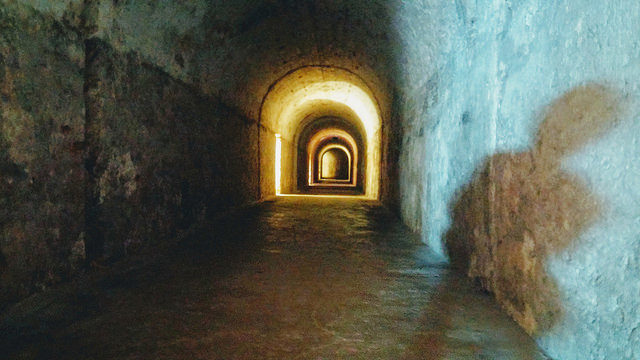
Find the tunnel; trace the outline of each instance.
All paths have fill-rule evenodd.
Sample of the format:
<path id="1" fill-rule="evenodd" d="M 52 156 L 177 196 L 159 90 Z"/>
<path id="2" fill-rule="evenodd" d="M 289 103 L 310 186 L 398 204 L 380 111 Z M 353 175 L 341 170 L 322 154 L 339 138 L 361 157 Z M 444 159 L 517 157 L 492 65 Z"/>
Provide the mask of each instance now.
<path id="1" fill-rule="evenodd" d="M 365 177 L 365 161 L 362 156 L 365 152 L 365 146 L 363 136 L 363 130 L 344 118 L 325 116 L 319 118 L 311 117 L 301 123 L 297 132 L 294 145 L 296 159 L 293 163 L 296 165 L 295 172 L 298 193 L 318 193 L 324 191 L 363 194 Z M 322 167 L 323 153 L 329 146 L 341 148 L 348 161 L 342 161 L 346 166 L 342 181 L 322 181 Z"/>
<path id="2" fill-rule="evenodd" d="M 640 51 L 640 5 L 639 1 L 375 0 L 91 0 L 0 0 L 0 359 L 538 359 L 575 360 L 640 359 Z"/>
<path id="3" fill-rule="evenodd" d="M 261 105 L 260 114 L 261 123 L 264 129 L 261 139 L 265 139 L 261 151 L 261 186 L 263 194 L 273 195 L 278 187 L 280 193 L 329 193 L 352 188 L 349 193 L 359 193 L 372 199 L 379 198 L 382 137 L 382 122 L 380 104 L 371 89 L 361 77 L 346 69 L 328 66 L 306 66 L 291 71 L 271 85 Z M 347 182 L 342 182 L 322 180 L 322 154 L 316 153 L 332 143 L 341 145 L 348 158 Z M 353 182 L 350 174 L 353 167 Z M 275 151 L 276 141 L 279 149 Z"/>

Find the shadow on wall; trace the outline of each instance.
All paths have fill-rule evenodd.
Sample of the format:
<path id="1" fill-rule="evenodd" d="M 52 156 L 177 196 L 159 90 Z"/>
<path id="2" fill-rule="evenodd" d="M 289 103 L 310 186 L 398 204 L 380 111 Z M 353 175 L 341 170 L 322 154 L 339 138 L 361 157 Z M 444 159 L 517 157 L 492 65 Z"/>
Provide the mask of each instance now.
<path id="1" fill-rule="evenodd" d="M 582 180 L 562 169 L 562 160 L 590 141 L 602 135 L 614 125 L 619 107 L 616 94 L 612 90 L 600 85 L 588 84 L 571 90 L 551 104 L 539 129 L 534 147 L 529 151 L 518 153 L 501 153 L 491 156 L 476 173 L 471 183 L 463 189 L 451 208 L 453 225 L 446 235 L 446 242 L 452 263 L 480 282 L 483 287 L 494 294 L 497 300 L 516 321 L 530 334 L 539 334 L 548 330 L 561 319 L 563 310 L 557 285 L 551 275 L 546 272 L 546 261 L 551 255 L 568 249 L 584 230 L 598 218 L 601 211 L 600 200 L 590 192 Z"/>

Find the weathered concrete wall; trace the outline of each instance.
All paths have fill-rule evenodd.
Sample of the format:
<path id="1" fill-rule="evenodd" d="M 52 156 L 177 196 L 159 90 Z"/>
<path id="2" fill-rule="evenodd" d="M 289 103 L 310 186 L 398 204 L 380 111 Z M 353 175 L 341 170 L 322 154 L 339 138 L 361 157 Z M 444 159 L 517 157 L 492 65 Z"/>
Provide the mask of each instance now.
<path id="1" fill-rule="evenodd" d="M 571 148 L 559 162 L 563 172 L 583 183 L 588 196 L 594 197 L 601 206 L 596 216 L 579 230 L 575 228 L 570 246 L 548 257 L 545 269 L 558 285 L 562 314 L 551 329 L 538 335 L 542 346 L 554 357 L 564 359 L 587 359 L 640 358 L 640 241 L 640 209 L 638 201 L 640 194 L 640 149 L 638 142 L 640 135 L 639 102 L 640 57 L 636 35 L 640 27 L 640 3 L 633 1 L 602 2 L 577 1 L 552 7 L 528 2 L 510 11 L 505 8 L 504 43 L 500 49 L 504 65 L 498 64 L 502 96 L 496 132 L 500 135 L 496 151 L 513 148 L 526 139 L 529 144 L 545 135 L 545 130 L 555 135 L 555 140 Z M 523 110 L 540 111 L 551 103 L 555 104 L 583 82 L 595 82 L 605 84 L 621 97 L 621 113 L 615 126 L 593 133 L 601 128 L 584 116 L 577 119 L 577 126 L 546 128 L 541 118 L 524 113 L 522 125 L 517 125 L 519 121 L 507 121 Z M 582 207 L 564 208 L 565 204 L 556 204 L 555 209 L 564 210 L 565 218 L 548 217 L 554 225 L 569 230 L 572 226 L 572 216 L 585 217 Z M 600 95 L 586 104 L 576 103 L 571 106 L 572 116 L 587 108 L 593 114 L 604 97 Z M 606 114 L 597 113 L 596 119 L 606 121 Z M 528 21 L 530 30 L 517 28 Z M 571 192 L 563 191 L 569 201 Z M 532 34 L 550 34 L 534 38 Z"/>
<path id="2" fill-rule="evenodd" d="M 439 10 L 446 23 L 434 24 L 435 31 L 417 32 L 420 17 L 439 13 L 425 2 L 417 7 L 431 9 L 429 13 L 409 12 L 403 21 L 414 26 L 400 31 L 417 66 L 408 66 L 407 76 L 421 79 L 412 86 L 409 80 L 401 89 L 409 95 L 395 106 L 404 113 L 401 161 L 402 214 L 408 223 L 423 232 L 424 240 L 437 252 L 450 257 L 480 281 L 554 359 L 632 359 L 640 357 L 640 238 L 639 208 L 640 189 L 639 104 L 640 55 L 635 34 L 640 30 L 640 5 L 633 1 L 601 2 L 577 1 L 560 3 L 483 1 L 479 2 L 457 1 Z M 436 44 L 443 45 L 440 53 L 432 50 Z M 419 195 L 421 203 L 412 199 Z"/>
<path id="3" fill-rule="evenodd" d="M 84 115 L 83 86 L 84 44 L 74 27 L 74 18 L 62 12 L 59 20 L 39 13 L 31 9 L 12 5 L 1 2 L 0 7 L 0 305 L 65 280 L 75 272 L 83 259 L 83 222 L 85 170 L 83 165 Z"/>
<path id="4" fill-rule="evenodd" d="M 441 167 L 447 162 L 438 159 L 438 154 L 447 154 L 448 141 L 441 141 L 442 130 L 457 123 L 457 119 L 441 114 L 451 107 L 457 108 L 448 86 L 457 86 L 451 79 L 460 60 L 454 53 L 453 43 L 457 38 L 455 33 L 458 23 L 453 4 L 439 4 L 429 1 L 405 2 L 398 8 L 395 28 L 404 51 L 398 53 L 397 63 L 403 65 L 394 100 L 394 115 L 399 121 L 396 131 L 401 133 L 398 158 L 400 211 L 403 219 L 413 230 L 422 231 L 424 239 L 435 252 L 444 256 L 444 250 L 438 234 L 438 228 L 446 228 L 446 199 L 455 178 L 446 175 L 446 169 Z M 437 187 L 439 191 L 429 191 Z M 459 46 L 454 51 L 461 51 Z"/>

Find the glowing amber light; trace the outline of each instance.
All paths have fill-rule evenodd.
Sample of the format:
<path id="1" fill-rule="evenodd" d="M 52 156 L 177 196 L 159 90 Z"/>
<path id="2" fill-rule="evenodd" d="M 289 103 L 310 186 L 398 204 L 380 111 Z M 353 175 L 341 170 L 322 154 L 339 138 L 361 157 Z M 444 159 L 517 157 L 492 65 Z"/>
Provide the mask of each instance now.
<path id="1" fill-rule="evenodd" d="M 352 168 L 350 171 L 349 183 L 340 184 L 340 186 L 356 186 L 355 180 L 357 176 L 358 148 L 356 143 L 352 136 L 347 132 L 343 130 L 335 128 L 327 128 L 315 133 L 309 141 L 307 145 L 308 163 L 308 182 L 309 186 L 320 185 L 314 181 L 313 171 L 316 167 L 315 154 L 323 152 L 317 148 L 323 140 L 333 137 L 337 137 L 349 144 L 350 149 L 344 148 L 350 158 L 350 164 Z M 330 185 L 325 183 L 323 186 Z M 318 173 L 321 171 L 318 167 Z"/>
<path id="2" fill-rule="evenodd" d="M 319 167 L 320 172 L 318 177 L 322 180 L 343 181 L 351 181 L 351 156 L 349 150 L 345 147 L 341 145 L 337 145 L 329 145 L 322 149 L 319 156 L 321 164 Z"/>
<path id="3" fill-rule="evenodd" d="M 275 192 L 278 196 L 281 192 L 281 167 L 282 145 L 281 138 L 280 134 L 276 134 L 275 137 Z"/>
<path id="4" fill-rule="evenodd" d="M 362 131 L 361 135 L 364 139 L 364 151 L 361 155 L 364 162 L 363 188 L 366 195 L 372 198 L 378 198 L 381 163 L 381 127 L 382 120 L 379 106 L 371 90 L 365 82 L 355 74 L 343 69 L 311 66 L 298 69 L 285 76 L 272 85 L 264 98 L 260 113 L 261 124 L 267 133 L 281 135 L 281 144 L 280 157 L 272 161 L 273 149 L 264 147 L 261 154 L 261 165 L 265 170 L 264 174 L 274 174 L 271 166 L 278 168 L 275 173 L 281 179 L 276 179 L 277 188 L 282 192 L 295 191 L 296 145 L 295 140 L 303 121 L 329 116 L 343 119 L 351 123 Z"/>

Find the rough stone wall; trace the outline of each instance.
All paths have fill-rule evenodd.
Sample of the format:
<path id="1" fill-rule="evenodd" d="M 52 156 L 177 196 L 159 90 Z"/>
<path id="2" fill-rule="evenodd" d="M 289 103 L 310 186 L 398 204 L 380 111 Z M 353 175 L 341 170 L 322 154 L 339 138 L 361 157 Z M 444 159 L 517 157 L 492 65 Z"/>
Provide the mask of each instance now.
<path id="1" fill-rule="evenodd" d="M 83 260 L 83 221 L 85 173 L 83 163 L 84 119 L 83 80 L 84 45 L 74 26 L 74 17 L 68 13 L 61 14 L 60 20 L 42 15 L 34 10 L 0 2 L 0 306 L 62 281 L 72 275 Z"/>
<path id="2" fill-rule="evenodd" d="M 257 139 L 258 129 L 256 123 L 239 115 L 232 109 L 168 75 L 155 67 L 144 63 L 136 53 L 120 54 L 100 39 L 92 38 L 87 41 L 86 85 L 88 164 L 92 181 L 88 196 L 88 226 L 94 234 L 90 238 L 97 243 L 98 256 L 119 257 L 138 247 L 158 246 L 207 215 L 257 200 L 259 196 L 257 172 Z"/>
<path id="3" fill-rule="evenodd" d="M 404 112 L 401 176 L 403 218 L 423 232 L 424 240 L 436 251 L 448 256 L 495 295 L 501 304 L 539 343 L 555 359 L 640 359 L 640 265 L 639 160 L 638 81 L 640 56 L 635 35 L 640 28 L 639 3 L 632 1 L 600 2 L 579 1 L 555 3 L 542 2 L 456 1 L 443 10 L 448 21 L 436 32 L 445 36 L 443 52 L 423 63 L 432 73 L 408 67 L 408 75 L 419 79 L 420 85 L 402 85 L 409 95 L 397 106 Z M 429 32 L 419 36 L 408 28 L 402 38 L 417 39 L 409 53 L 429 54 L 438 37 Z M 423 200 L 422 205 L 412 200 L 417 193 Z M 425 106 L 418 108 L 422 97 Z"/>
<path id="4" fill-rule="evenodd" d="M 0 225 L 0 306 L 70 278 L 93 262 L 104 264 L 134 253 L 151 252 L 177 238 L 193 224 L 207 215 L 259 200 L 258 124 L 236 109 L 173 76 L 135 51 L 120 51 L 103 38 L 96 23 L 102 20 L 92 6 L 84 7 L 82 2 L 4 2 L 0 2 L 0 170 Z M 167 47 L 179 45 L 169 42 L 160 44 Z"/>

